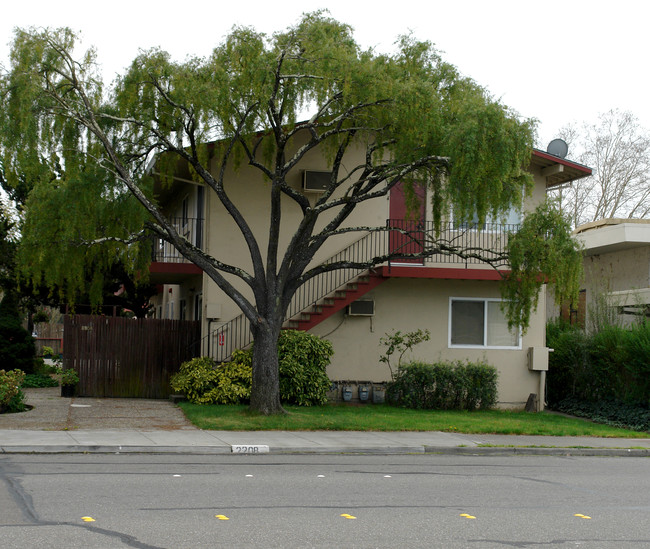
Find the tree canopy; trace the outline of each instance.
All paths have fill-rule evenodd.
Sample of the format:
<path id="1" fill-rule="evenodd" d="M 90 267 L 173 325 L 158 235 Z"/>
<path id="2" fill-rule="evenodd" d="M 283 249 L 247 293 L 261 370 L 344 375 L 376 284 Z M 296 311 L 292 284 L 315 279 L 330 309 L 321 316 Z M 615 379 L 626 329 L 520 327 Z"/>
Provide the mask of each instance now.
<path id="1" fill-rule="evenodd" d="M 64 286 L 73 294 L 88 266 L 121 257 L 138 272 L 147 263 L 152 235 L 169 242 L 199 267 L 234 301 L 250 321 L 254 340 L 252 408 L 268 413 L 280 411 L 277 386 L 277 337 L 289 302 L 299 285 L 322 272 L 350 266 L 345 262 L 308 266 L 325 241 L 342 231 L 382 231 L 387 227 L 342 227 L 358 204 L 385 196 L 399 182 L 428 186 L 435 223 L 452 210 L 458 218 L 500 216 L 532 189 L 532 175 L 525 170 L 531 155 L 533 123 L 518 116 L 442 59 L 432 45 L 404 35 L 392 56 L 361 49 L 354 40 L 352 29 L 320 12 L 306 15 L 288 30 L 267 36 L 245 27 L 235 28 L 208 58 L 191 58 L 179 63 L 158 48 L 142 52 L 110 87 L 101 82 L 93 49 L 76 58 L 74 33 L 67 29 L 17 30 L 14 38 L 10 70 L 0 81 L 0 143 L 7 181 L 18 189 L 23 176 L 33 187 L 27 199 L 21 265 L 34 279 Z M 222 203 L 244 237 L 253 263 L 250 271 L 228 263 L 228 257 L 210 256 L 180 235 L 158 205 L 152 191 L 152 161 L 163 180 L 170 180 L 179 160 L 188 164 L 191 172 Z M 265 258 L 249 224 L 223 186 L 226 167 L 243 163 L 261 172 L 270 183 L 268 245 Z M 313 203 L 286 181 L 303 157 L 316 148 L 324 152 L 333 168 L 328 189 Z M 303 212 L 286 250 L 278 247 L 283 195 Z M 342 169 L 342 159 L 352 144 L 365 148 L 365 160 L 347 172 Z M 241 279 L 253 294 L 252 300 L 229 281 L 230 274 Z M 383 255 L 363 263 L 369 268 L 390 258 Z M 541 264 L 528 261 L 527 268 L 539 275 Z M 329 216 L 324 228 L 317 229 L 317 221 L 324 213 Z M 294 147 L 298 134 L 309 136 L 301 147 Z M 435 245 L 423 253 L 436 253 Z"/>
<path id="2" fill-rule="evenodd" d="M 569 145 L 573 157 L 580 162 L 593 168 L 592 176 L 576 185 L 562 186 L 553 192 L 561 202 L 562 209 L 570 218 L 573 227 L 589 222 L 607 218 L 646 218 L 650 213 L 650 133 L 640 125 L 638 119 L 630 112 L 611 110 L 599 115 L 596 123 L 586 123 L 565 127 L 560 130 L 560 135 Z"/>

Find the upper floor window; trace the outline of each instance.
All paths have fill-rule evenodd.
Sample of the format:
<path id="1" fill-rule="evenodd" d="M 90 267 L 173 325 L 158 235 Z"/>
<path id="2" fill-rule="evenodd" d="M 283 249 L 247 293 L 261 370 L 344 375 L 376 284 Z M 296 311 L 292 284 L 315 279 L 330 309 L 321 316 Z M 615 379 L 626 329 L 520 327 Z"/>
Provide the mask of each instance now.
<path id="1" fill-rule="evenodd" d="M 504 225 L 517 225 L 521 224 L 523 217 L 522 211 L 520 207 L 511 206 L 506 213 L 497 217 L 488 214 L 483 225 L 479 225 L 478 215 L 474 213 L 471 219 L 463 220 L 454 217 L 454 227 L 457 229 L 467 229 L 486 230 L 488 231 L 497 229 Z"/>
<path id="2" fill-rule="evenodd" d="M 489 298 L 450 298 L 449 321 L 449 347 L 465 347 L 515 349 L 521 349 L 520 329 L 509 330 L 507 320 L 501 308 L 502 300 Z"/>

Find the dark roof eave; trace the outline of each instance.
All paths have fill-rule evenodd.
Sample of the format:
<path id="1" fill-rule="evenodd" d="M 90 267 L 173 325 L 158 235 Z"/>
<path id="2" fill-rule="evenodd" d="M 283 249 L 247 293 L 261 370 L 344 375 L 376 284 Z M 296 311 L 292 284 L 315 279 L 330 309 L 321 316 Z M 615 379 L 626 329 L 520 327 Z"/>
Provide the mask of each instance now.
<path id="1" fill-rule="evenodd" d="M 543 170 L 555 166 L 559 166 L 560 170 L 546 177 L 546 187 L 550 188 L 577 180 L 592 175 L 592 168 L 548 153 L 537 149 L 532 149 L 531 166 L 535 166 Z"/>

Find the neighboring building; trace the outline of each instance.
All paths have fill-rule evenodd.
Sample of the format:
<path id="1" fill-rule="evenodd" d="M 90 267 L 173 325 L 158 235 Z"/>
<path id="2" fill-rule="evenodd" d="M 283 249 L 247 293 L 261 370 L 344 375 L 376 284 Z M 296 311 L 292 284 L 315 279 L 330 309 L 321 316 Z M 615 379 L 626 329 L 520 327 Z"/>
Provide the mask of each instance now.
<path id="1" fill-rule="evenodd" d="M 300 289 L 292 304 L 287 326 L 303 329 L 332 341 L 335 353 L 328 369 L 329 378 L 339 382 L 385 382 L 391 377 L 387 366 L 378 361 L 383 350 L 378 341 L 388 332 L 430 329 L 432 339 L 415 348 L 412 357 L 427 360 L 485 359 L 499 370 L 499 404 L 504 407 L 523 407 L 531 393 L 542 394 L 538 407 L 543 408 L 545 353 L 545 289 L 526 335 L 510 333 L 500 307 L 499 274 L 487 265 L 448 256 L 434 256 L 422 261 L 394 261 L 367 272 L 345 271 L 315 279 Z M 202 353 L 221 360 L 249 340 L 248 324 L 232 301 L 196 266 L 186 263 L 169 245 L 160 245 L 151 268 L 151 278 L 162 289 L 153 301 L 156 317 L 198 319 L 202 321 Z M 159 199 L 184 234 L 212 255 L 245 268 L 251 267 L 246 245 L 221 203 L 187 174 L 178 173 L 173 186 L 160 193 Z M 268 231 L 267 196 L 269 185 L 257 173 L 243 165 L 239 171 L 229 171 L 225 188 L 250 224 L 263 250 Z M 348 226 L 378 226 L 401 223 L 423 237 L 434 232 L 424 203 L 419 222 L 405 221 L 404 197 L 399 186 L 387 197 L 360 204 Z M 329 240 L 316 259 L 320 263 L 336 255 L 351 259 L 361 254 L 400 250 L 417 251 L 419 237 L 409 242 L 399 235 L 348 233 Z M 524 213 L 544 200 L 547 189 L 590 175 L 591 169 L 535 149 L 529 168 L 536 180 L 533 194 L 523 207 Z M 520 221 L 521 214 L 515 210 L 501 223 L 489 223 L 477 230 L 476 224 L 455 222 L 452 215 L 444 225 L 442 236 L 457 243 L 478 244 L 503 250 L 509 229 Z M 326 160 L 314 152 L 306 157 L 290 184 L 317 197 L 318 173 L 327 170 Z M 286 246 L 292 231 L 291 203 L 283 214 L 282 245 Z M 536 370 L 529 370 L 529 348 L 535 348 L 534 361 Z M 356 158 L 350 158 L 349 165 L 356 165 Z"/>
<path id="2" fill-rule="evenodd" d="M 611 320 L 625 324 L 636 321 L 641 317 L 650 316 L 650 219 L 629 219 L 611 218 L 584 224 L 573 231 L 584 246 L 584 268 L 585 274 L 581 304 L 577 309 L 579 315 L 585 317 L 585 324 L 589 329 L 597 320 L 596 315 L 608 315 Z"/>

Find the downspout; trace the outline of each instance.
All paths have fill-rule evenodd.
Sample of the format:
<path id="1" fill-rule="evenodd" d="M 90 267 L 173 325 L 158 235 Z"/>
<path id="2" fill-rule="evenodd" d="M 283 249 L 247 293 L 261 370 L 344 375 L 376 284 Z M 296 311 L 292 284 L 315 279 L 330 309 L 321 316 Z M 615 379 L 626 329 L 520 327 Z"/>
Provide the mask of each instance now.
<path id="1" fill-rule="evenodd" d="M 539 380 L 539 389 L 538 410 L 536 411 L 540 412 L 544 411 L 545 407 L 546 395 L 546 370 L 541 370 Z"/>

